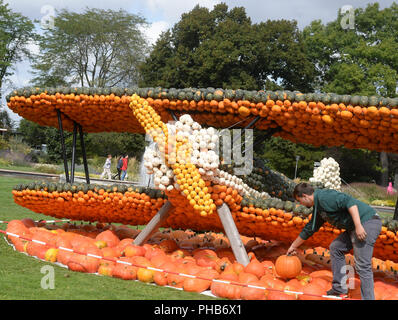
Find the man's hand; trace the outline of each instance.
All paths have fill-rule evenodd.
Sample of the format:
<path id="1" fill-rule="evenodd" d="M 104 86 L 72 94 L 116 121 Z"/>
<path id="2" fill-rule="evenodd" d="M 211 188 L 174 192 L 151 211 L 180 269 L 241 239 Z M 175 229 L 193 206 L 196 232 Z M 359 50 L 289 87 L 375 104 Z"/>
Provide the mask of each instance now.
<path id="1" fill-rule="evenodd" d="M 365 240 L 367 235 L 361 223 L 358 209 L 359 208 L 355 205 L 349 208 L 348 209 L 348 210 L 351 216 L 355 226 L 355 230 L 357 238 L 361 241 L 363 241 Z"/>
<path id="2" fill-rule="evenodd" d="M 367 235 L 366 231 L 365 230 L 362 225 L 361 223 L 360 225 L 358 225 L 355 229 L 355 230 L 357 237 L 360 241 L 364 241 L 366 239 Z"/>
<path id="3" fill-rule="evenodd" d="M 304 241 L 299 235 L 294 242 L 291 245 L 286 254 L 289 255 L 297 255 L 297 251 L 296 251 L 300 246 L 300 245 L 304 243 L 305 239 Z"/>
<path id="4" fill-rule="evenodd" d="M 287 255 L 297 255 L 297 250 L 296 252 L 297 248 L 295 246 L 291 245 L 286 254 Z"/>

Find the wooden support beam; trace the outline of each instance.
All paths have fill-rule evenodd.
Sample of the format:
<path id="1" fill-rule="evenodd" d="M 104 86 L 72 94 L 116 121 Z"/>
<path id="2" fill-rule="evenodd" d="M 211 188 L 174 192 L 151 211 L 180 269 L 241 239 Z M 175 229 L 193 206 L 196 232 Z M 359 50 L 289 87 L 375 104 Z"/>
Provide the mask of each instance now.
<path id="1" fill-rule="evenodd" d="M 228 206 L 224 203 L 223 205 L 217 208 L 217 212 L 219 216 L 225 232 L 228 238 L 233 252 L 237 261 L 241 264 L 245 266 L 249 264 L 250 260 L 248 256 L 245 248 L 241 240 L 241 238 L 234 221 L 232 215 Z"/>
<path id="2" fill-rule="evenodd" d="M 140 246 L 144 244 L 152 235 L 162 224 L 168 216 L 173 206 L 172 205 L 168 200 L 151 220 L 135 239 L 134 244 Z"/>

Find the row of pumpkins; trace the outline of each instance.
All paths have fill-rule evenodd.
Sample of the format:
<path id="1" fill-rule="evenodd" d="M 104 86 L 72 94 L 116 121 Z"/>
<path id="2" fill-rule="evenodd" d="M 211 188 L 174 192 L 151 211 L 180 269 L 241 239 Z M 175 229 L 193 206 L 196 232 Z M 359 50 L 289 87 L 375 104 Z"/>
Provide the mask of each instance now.
<path id="1" fill-rule="evenodd" d="M 287 246 L 273 241 L 241 237 L 249 254 L 250 262 L 246 267 L 236 261 L 225 235 L 213 233 L 197 234 L 189 230 L 173 230 L 167 229 L 154 233 L 148 243 L 142 246 L 134 245 L 134 238 L 139 234 L 140 230 L 122 226 L 106 225 L 101 223 L 87 224 L 66 223 L 59 225 L 36 222 L 29 218 L 10 221 L 6 231 L 28 238 L 46 242 L 49 246 L 9 236 L 8 237 L 17 250 L 47 261 L 61 263 L 74 271 L 92 273 L 129 280 L 137 280 L 148 283 L 154 283 L 160 286 L 169 286 L 182 289 L 186 291 L 201 293 L 208 290 L 216 297 L 232 299 L 257 300 L 317 300 L 330 299 L 322 297 L 331 286 L 332 274 L 330 270 L 313 262 L 302 252 L 297 256 L 285 256 Z M 376 277 L 375 289 L 376 299 L 398 299 L 398 283 L 388 278 Z M 352 299 L 360 299 L 360 281 L 355 277 L 355 288 L 349 292 Z M 104 257 L 100 259 L 55 248 L 57 247 L 71 249 L 76 252 Z M 146 267 L 158 268 L 166 272 L 155 271 Z M 228 283 L 211 281 L 216 279 L 223 280 Z M 116 259 L 129 264 L 115 263 Z M 181 273 L 196 277 L 183 277 Z M 315 250 L 309 250 L 310 255 L 314 255 Z M 190 246 L 185 246 L 188 239 Z M 192 247 L 194 241 L 196 246 Z"/>
<path id="2" fill-rule="evenodd" d="M 258 116 L 262 119 L 253 126 L 259 130 L 280 129 L 275 135 L 299 143 L 307 143 L 316 146 L 344 146 L 348 148 L 363 148 L 377 151 L 396 152 L 398 148 L 396 144 L 398 125 L 398 117 L 397 98 L 339 95 L 331 93 L 319 94 L 284 91 L 260 91 L 226 90 L 218 88 L 187 88 L 183 89 L 165 88 L 60 88 L 22 88 L 11 92 L 7 97 L 8 107 L 22 117 L 43 125 L 58 127 L 57 110 L 61 111 L 65 129 L 73 132 L 73 120 L 81 124 L 85 132 L 126 132 L 145 133 L 137 120 L 129 116 L 129 106 L 135 93 L 147 101 L 157 111 L 163 122 L 174 121 L 170 111 L 179 115 L 189 113 L 198 123 L 219 128 L 227 128 L 237 123 L 244 127 L 249 124 L 253 118 Z"/>

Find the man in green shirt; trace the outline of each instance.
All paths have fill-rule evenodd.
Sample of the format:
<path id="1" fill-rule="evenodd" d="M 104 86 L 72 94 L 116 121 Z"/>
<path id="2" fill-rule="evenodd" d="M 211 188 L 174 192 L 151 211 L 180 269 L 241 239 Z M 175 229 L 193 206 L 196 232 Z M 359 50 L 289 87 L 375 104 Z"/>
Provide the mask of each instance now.
<path id="1" fill-rule="evenodd" d="M 347 294 L 348 290 L 346 283 L 346 267 L 345 254 L 354 249 L 355 269 L 359 275 L 361 283 L 361 295 L 363 300 L 374 300 L 374 284 L 371 260 L 373 255 L 373 251 L 374 245 L 381 231 L 382 224 L 381 220 L 374 209 L 366 204 L 344 193 L 329 189 L 314 189 L 310 184 L 304 183 L 300 183 L 295 187 L 293 195 L 296 200 L 306 207 L 313 207 L 313 213 L 311 219 L 305 226 L 297 238 L 291 245 L 286 254 L 292 254 L 296 253 L 297 248 L 316 232 L 326 221 L 337 228 L 346 229 L 330 245 L 331 266 L 333 275 L 332 289 L 327 292 L 328 295 L 343 295 Z"/>

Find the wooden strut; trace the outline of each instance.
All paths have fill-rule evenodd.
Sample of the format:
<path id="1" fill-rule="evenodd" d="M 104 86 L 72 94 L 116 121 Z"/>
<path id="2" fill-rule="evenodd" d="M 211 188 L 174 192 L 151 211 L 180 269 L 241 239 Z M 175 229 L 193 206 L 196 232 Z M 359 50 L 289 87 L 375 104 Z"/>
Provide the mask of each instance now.
<path id="1" fill-rule="evenodd" d="M 139 234 L 136 238 L 134 242 L 135 245 L 140 246 L 144 244 L 152 235 L 162 224 L 168 217 L 173 207 L 170 201 L 167 201 L 146 226 Z"/>
<path id="2" fill-rule="evenodd" d="M 224 229 L 228 239 L 231 245 L 232 250 L 237 261 L 243 265 L 246 266 L 250 261 L 232 216 L 229 207 L 225 203 L 216 209 L 219 216 Z M 135 245 L 140 246 L 144 244 L 153 234 L 165 221 L 168 217 L 173 207 L 171 203 L 168 200 L 163 206 L 140 233 L 136 238 L 134 242 Z"/>
<path id="3" fill-rule="evenodd" d="M 249 264 L 250 260 L 248 256 L 245 248 L 243 244 L 239 233 L 236 226 L 229 208 L 227 204 L 223 203 L 223 205 L 219 206 L 217 210 L 219 216 L 225 232 L 230 243 L 232 250 L 237 261 L 241 264 L 245 266 Z"/>

